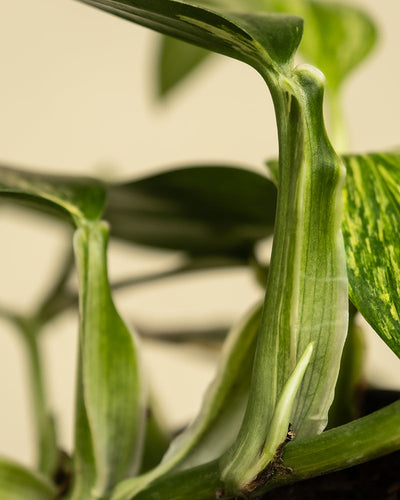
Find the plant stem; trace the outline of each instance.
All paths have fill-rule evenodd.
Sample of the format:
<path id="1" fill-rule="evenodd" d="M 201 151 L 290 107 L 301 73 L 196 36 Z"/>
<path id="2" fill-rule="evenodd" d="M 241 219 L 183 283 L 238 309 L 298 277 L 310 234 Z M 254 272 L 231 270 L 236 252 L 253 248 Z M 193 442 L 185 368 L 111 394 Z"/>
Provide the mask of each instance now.
<path id="1" fill-rule="evenodd" d="M 279 486 L 347 468 L 396 451 L 400 448 L 400 400 L 365 417 L 328 431 L 304 441 L 293 441 L 286 446 L 283 456 L 283 466 L 293 469 L 290 474 L 281 476 L 277 473 L 261 490 L 268 491 Z"/>
<path id="2" fill-rule="evenodd" d="M 58 450 L 56 440 L 56 433 L 55 424 L 52 416 L 49 411 L 43 373 L 40 349 L 38 340 L 39 326 L 34 320 L 23 318 L 18 318 L 16 322 L 25 345 L 28 360 L 29 370 L 29 379 L 31 394 L 33 417 L 34 422 L 37 446 L 37 467 L 40 472 L 49 476 L 52 476 L 56 470 L 58 458 Z"/>
<path id="3" fill-rule="evenodd" d="M 284 448 L 281 467 L 281 471 L 286 470 L 284 474 L 277 472 L 265 484 L 250 495 L 253 498 L 281 486 L 293 483 L 300 480 L 310 478 L 351 467 L 396 451 L 400 448 L 400 401 L 384 408 L 358 420 L 325 432 L 317 436 L 300 441 L 295 440 L 287 444 Z M 188 500 L 210 500 L 216 498 L 216 492 L 220 493 L 225 500 L 234 499 L 236 495 L 228 491 L 223 492 L 218 461 L 214 461 L 189 470 L 169 474 L 158 479 L 134 497 L 135 500 Z"/>

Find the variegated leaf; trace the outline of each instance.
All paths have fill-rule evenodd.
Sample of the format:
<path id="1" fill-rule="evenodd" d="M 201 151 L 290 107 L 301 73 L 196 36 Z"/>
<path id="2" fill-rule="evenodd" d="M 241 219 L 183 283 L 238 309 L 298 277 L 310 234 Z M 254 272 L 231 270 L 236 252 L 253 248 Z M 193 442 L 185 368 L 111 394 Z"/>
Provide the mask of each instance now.
<path id="1" fill-rule="evenodd" d="M 347 173 L 346 188 L 344 192 L 345 215 L 343 225 L 351 299 L 366 319 L 393 351 L 400 357 L 400 205 L 400 154 L 370 154 L 368 155 L 350 155 L 344 157 Z"/>
<path id="2" fill-rule="evenodd" d="M 36 208 L 72 218 L 77 226 L 82 219 L 95 220 L 101 216 L 105 201 L 105 188 L 101 182 L 83 177 L 72 177 L 41 174 L 4 166 L 0 166 L 0 196 L 12 198 L 29 204 Z"/>

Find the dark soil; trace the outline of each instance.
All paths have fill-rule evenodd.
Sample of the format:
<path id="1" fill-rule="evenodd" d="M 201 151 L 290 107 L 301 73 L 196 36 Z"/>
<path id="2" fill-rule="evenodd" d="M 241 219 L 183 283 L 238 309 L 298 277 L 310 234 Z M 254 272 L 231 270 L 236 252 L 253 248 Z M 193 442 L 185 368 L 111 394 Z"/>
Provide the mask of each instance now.
<path id="1" fill-rule="evenodd" d="M 262 500 L 396 500 L 400 499 L 400 452 L 396 452 L 378 459 L 350 468 L 323 476 L 307 480 L 275 490 L 261 497 Z"/>
<path id="2" fill-rule="evenodd" d="M 393 453 L 366 463 L 319 477 L 310 479 L 288 486 L 280 488 L 264 495 L 259 499 L 266 500 L 400 500 L 400 451 Z M 399 393 L 392 391 L 373 391 L 365 393 L 363 414 L 367 414 L 399 399 Z"/>

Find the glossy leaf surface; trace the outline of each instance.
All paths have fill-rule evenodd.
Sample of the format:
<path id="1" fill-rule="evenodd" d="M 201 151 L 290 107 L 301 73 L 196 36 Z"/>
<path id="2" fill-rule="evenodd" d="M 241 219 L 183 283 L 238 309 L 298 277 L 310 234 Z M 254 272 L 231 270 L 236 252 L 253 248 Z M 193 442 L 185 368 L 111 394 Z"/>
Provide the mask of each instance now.
<path id="1" fill-rule="evenodd" d="M 223 11 L 219 9 L 215 2 L 205 2 L 173 0 L 82 0 L 83 2 L 168 35 L 175 37 L 202 47 L 237 59 L 246 62 L 254 67 L 272 71 L 277 68 L 282 69 L 290 64 L 301 39 L 303 22 L 300 18 L 288 15 L 270 15 L 259 13 L 255 14 L 238 12 L 231 12 L 226 5 Z"/>
<path id="2" fill-rule="evenodd" d="M 303 39 L 299 49 L 305 60 L 319 68 L 326 76 L 328 86 L 337 89 L 352 70 L 359 65 L 370 52 L 376 42 L 377 36 L 376 28 L 371 18 L 360 8 L 353 5 L 336 2 L 326 2 L 311 0 L 237 0 L 230 6 L 249 11 L 280 12 L 297 15 L 305 19 L 305 29 Z M 198 49 L 178 41 L 160 40 L 160 50 L 161 56 L 158 60 L 158 74 L 159 86 L 165 93 L 184 78 L 204 60 L 206 54 L 202 53 L 203 57 L 199 57 Z M 215 0 L 215 4 L 227 9 L 227 3 L 223 0 Z"/>
<path id="3" fill-rule="evenodd" d="M 400 357 L 400 236 L 400 156 L 393 154 L 372 154 L 365 155 L 344 157 L 347 170 L 346 188 L 344 192 L 345 214 L 343 229 L 346 245 L 347 263 L 350 287 L 350 297 L 357 308 L 393 351 Z"/>
<path id="4" fill-rule="evenodd" d="M 335 89 L 339 87 L 351 71 L 353 71 L 370 52 L 376 42 L 377 32 L 373 21 L 363 9 L 357 6 L 338 2 L 311 0 L 266 0 L 266 4 L 278 12 L 285 12 L 298 15 L 305 20 L 305 26 L 304 35 L 299 50 L 307 62 L 315 66 L 323 72 L 326 78 L 327 86 Z"/>
<path id="5" fill-rule="evenodd" d="M 56 493 L 56 488 L 43 476 L 37 474 L 14 462 L 0 458 L 0 496 L 1 500 L 54 500 Z"/>
<path id="6" fill-rule="evenodd" d="M 83 219 L 94 220 L 101 216 L 105 201 L 105 189 L 99 181 L 82 177 L 72 177 L 41 174 L 21 170 L 8 167 L 0 166 L 0 195 L 27 202 L 35 208 L 46 209 L 61 215 L 66 215 L 73 219 L 75 223 Z"/>
<path id="7" fill-rule="evenodd" d="M 111 185 L 108 190 L 108 200 L 105 217 L 110 223 L 113 236 L 139 244 L 186 251 L 195 254 L 227 253 L 248 255 L 256 241 L 272 234 L 276 207 L 276 188 L 266 177 L 252 171 L 238 168 L 218 166 L 197 166 L 168 171 L 123 184 Z"/>
<path id="8" fill-rule="evenodd" d="M 80 480 L 92 482 L 94 474 L 94 484 L 80 485 L 83 491 L 91 491 L 92 498 L 101 498 L 119 481 L 127 475 L 136 457 L 136 463 L 141 451 L 143 406 L 140 376 L 135 341 L 117 312 L 111 298 L 107 275 L 106 251 L 108 230 L 104 224 L 97 223 L 79 229 L 75 236 L 75 250 L 77 258 L 80 282 L 81 312 L 81 386 L 78 393 L 77 435 L 82 441 L 76 448 L 83 453 L 76 453 L 76 463 L 79 474 L 79 463 L 92 463 L 90 473 Z"/>

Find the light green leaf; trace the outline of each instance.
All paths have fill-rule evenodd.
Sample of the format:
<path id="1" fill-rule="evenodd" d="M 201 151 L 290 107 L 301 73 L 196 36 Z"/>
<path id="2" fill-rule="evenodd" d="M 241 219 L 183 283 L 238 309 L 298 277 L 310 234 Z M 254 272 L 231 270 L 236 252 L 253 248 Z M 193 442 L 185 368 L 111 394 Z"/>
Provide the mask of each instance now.
<path id="1" fill-rule="evenodd" d="M 105 201 L 105 187 L 98 181 L 82 177 L 68 177 L 34 173 L 4 166 L 0 166 L 0 196 L 12 198 L 27 203 L 35 208 L 71 218 L 77 225 L 82 219 L 95 220 L 101 216 Z"/>
<path id="2" fill-rule="evenodd" d="M 149 485 L 153 481 L 172 470 L 181 470 L 197 466 L 219 457 L 232 444 L 238 433 L 246 406 L 256 342 L 256 336 L 261 318 L 261 305 L 256 305 L 231 331 L 223 348 L 217 374 L 207 391 L 200 412 L 191 425 L 171 443 L 170 447 L 159 466 L 145 475 L 125 481 L 118 486 L 112 498 L 114 500 L 127 500 Z"/>
<path id="3" fill-rule="evenodd" d="M 251 493 L 263 483 L 265 479 L 263 473 L 268 466 L 276 457 L 277 452 L 287 441 L 294 438 L 294 434 L 291 428 L 290 421 L 294 402 L 305 373 L 311 359 L 313 348 L 313 343 L 310 343 L 304 351 L 291 375 L 284 386 L 277 402 L 266 439 L 258 455 L 257 460 L 253 466 L 245 470 L 240 468 L 235 473 L 236 481 L 240 481 L 239 486 L 241 492 L 246 495 Z M 224 481 L 225 475 L 232 475 L 232 461 L 222 472 L 221 477 Z"/>
<path id="4" fill-rule="evenodd" d="M 108 199 L 105 216 L 110 223 L 112 236 L 139 244 L 186 251 L 192 254 L 209 254 L 224 253 L 230 255 L 249 256 L 256 241 L 272 234 L 275 215 L 276 199 L 276 189 L 266 177 L 249 170 L 224 166 L 192 166 L 163 172 L 127 183 L 110 185 L 108 189 Z"/>
<path id="5" fill-rule="evenodd" d="M 213 7 L 214 2 L 201 3 L 195 1 L 161 0 L 82 0 L 83 2 L 137 23 L 202 47 L 237 59 L 246 62 L 256 68 L 271 72 L 281 71 L 290 66 L 295 52 L 300 42 L 302 34 L 302 20 L 294 16 L 258 14 L 231 12 L 226 9 L 220 12 L 217 7 Z"/>
<path id="6" fill-rule="evenodd" d="M 26 468 L 14 462 L 0 458 L 0 496 L 1 500 L 53 500 L 57 492 L 55 487 L 45 477 L 33 472 Z"/>
<path id="7" fill-rule="evenodd" d="M 400 400 L 382 409 L 355 421 L 304 440 L 295 439 L 285 445 L 281 470 L 289 469 L 290 473 L 275 473 L 269 479 L 251 498 L 261 498 L 263 494 L 276 488 L 307 479 L 354 466 L 396 451 L 400 448 Z M 220 480 L 220 473 L 218 462 L 214 461 L 199 467 L 165 476 L 150 485 L 149 488 L 138 494 L 135 500 L 158 500 L 163 499 L 186 500 L 210 500 L 215 498 L 217 492 L 225 491 L 225 498 L 233 497 Z"/>
<path id="8" fill-rule="evenodd" d="M 91 491 L 91 498 L 100 498 L 129 473 L 134 461 L 136 470 L 139 465 L 143 435 L 143 409 L 141 383 L 135 341 L 115 309 L 111 296 L 107 276 L 106 252 L 108 229 L 103 223 L 95 223 L 79 229 L 76 234 L 74 242 L 79 274 L 81 322 L 80 345 L 81 349 L 81 372 L 80 382 L 82 386 L 78 391 L 78 405 L 77 436 L 84 442 L 78 448 L 76 454 L 76 470 L 79 476 L 81 462 L 89 464 L 90 473 L 81 477 L 78 481 L 81 491 Z"/>
<path id="9" fill-rule="evenodd" d="M 361 313 L 393 351 L 400 357 L 400 244 L 399 240 L 400 230 L 400 155 L 394 154 L 345 155 L 344 160 L 347 170 L 346 188 L 344 192 L 345 214 L 343 229 L 346 247 L 348 273 L 350 286 L 350 298 Z"/>
<path id="10" fill-rule="evenodd" d="M 354 70 L 364 59 L 368 55 L 375 44 L 377 37 L 377 30 L 371 18 L 362 8 L 346 3 L 311 0 L 267 0 L 266 4 L 271 6 L 273 10 L 298 15 L 305 20 L 305 26 L 304 35 L 299 50 L 307 62 L 315 66 L 323 72 L 326 78 L 327 86 L 336 89 L 340 86 L 350 72 Z"/>

